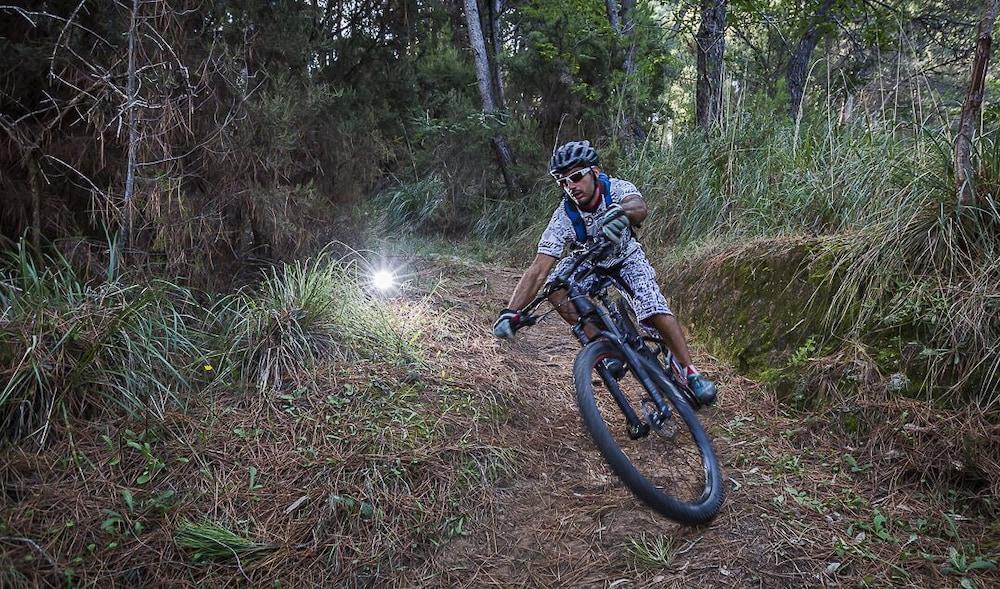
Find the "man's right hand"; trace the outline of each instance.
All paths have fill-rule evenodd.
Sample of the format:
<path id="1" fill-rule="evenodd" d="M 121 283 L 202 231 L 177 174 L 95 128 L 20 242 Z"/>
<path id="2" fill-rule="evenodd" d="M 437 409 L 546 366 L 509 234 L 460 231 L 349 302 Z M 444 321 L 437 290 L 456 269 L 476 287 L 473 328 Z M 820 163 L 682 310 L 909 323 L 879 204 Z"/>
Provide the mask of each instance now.
<path id="1" fill-rule="evenodd" d="M 493 332 L 496 337 L 506 339 L 512 339 L 518 327 L 520 320 L 520 315 L 517 311 L 510 309 L 505 309 L 499 313 L 498 320 L 494 323 Z"/>

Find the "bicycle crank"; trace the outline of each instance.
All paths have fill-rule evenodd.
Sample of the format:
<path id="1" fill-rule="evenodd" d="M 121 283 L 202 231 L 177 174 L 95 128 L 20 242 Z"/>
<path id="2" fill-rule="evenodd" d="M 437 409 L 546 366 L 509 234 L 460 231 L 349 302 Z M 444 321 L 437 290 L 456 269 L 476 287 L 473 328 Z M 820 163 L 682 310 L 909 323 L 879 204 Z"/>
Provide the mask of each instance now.
<path id="1" fill-rule="evenodd" d="M 664 415 L 656 406 L 652 399 L 646 398 L 642 400 L 642 409 L 645 417 L 650 429 L 667 439 L 673 439 L 676 435 L 678 431 L 678 425 L 670 414 Z"/>

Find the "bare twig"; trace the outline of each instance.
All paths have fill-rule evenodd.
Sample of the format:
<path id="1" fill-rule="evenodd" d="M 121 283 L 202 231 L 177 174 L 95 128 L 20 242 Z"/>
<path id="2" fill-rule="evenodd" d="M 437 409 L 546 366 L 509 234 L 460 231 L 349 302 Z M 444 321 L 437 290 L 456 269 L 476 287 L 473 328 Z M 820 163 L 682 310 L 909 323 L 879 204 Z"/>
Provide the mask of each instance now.
<path id="1" fill-rule="evenodd" d="M 107 202 L 111 202 L 111 196 L 99 188 L 92 182 L 88 176 L 63 160 L 50 154 L 46 154 L 42 156 L 44 159 L 48 159 L 60 164 L 75 173 L 90 185 L 91 189 L 105 198 Z"/>
<path id="2" fill-rule="evenodd" d="M 61 569 L 54 561 L 47 552 L 32 539 L 23 537 L 0 536 L 0 542 L 15 543 L 26 543 L 43 556 L 52 567 L 57 570 Z"/>
<path id="3" fill-rule="evenodd" d="M 86 0 L 81 0 L 72 12 L 61 30 L 53 47 L 49 62 L 50 62 L 49 73 L 50 77 L 53 76 L 55 59 L 60 45 L 61 45 L 67 30 L 75 19 L 78 13 L 84 4 Z"/>

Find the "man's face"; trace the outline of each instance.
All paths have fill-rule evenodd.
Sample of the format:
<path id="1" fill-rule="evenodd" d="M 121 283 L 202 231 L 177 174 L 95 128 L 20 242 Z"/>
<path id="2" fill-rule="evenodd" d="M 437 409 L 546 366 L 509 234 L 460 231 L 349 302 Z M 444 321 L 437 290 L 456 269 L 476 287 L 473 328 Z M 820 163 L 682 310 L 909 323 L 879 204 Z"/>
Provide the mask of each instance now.
<path id="1" fill-rule="evenodd" d="M 595 204 L 597 180 L 592 168 L 585 166 L 579 166 L 569 170 L 560 178 L 557 181 L 571 199 L 572 198 L 580 208 L 588 211 L 593 209 Z"/>

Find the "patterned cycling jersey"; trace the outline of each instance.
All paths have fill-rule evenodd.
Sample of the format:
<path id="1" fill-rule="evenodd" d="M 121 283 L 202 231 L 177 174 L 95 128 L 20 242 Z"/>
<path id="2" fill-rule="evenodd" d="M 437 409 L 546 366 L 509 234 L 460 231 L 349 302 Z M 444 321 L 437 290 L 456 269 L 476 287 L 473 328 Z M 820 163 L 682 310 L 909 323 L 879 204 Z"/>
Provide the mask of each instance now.
<path id="1" fill-rule="evenodd" d="M 572 221 L 567 214 L 561 201 L 541 236 L 537 249 L 537 253 L 559 258 L 566 246 L 577 247 L 583 245 L 578 242 Z M 608 207 L 602 198 L 599 205 L 593 212 L 579 211 L 586 228 L 587 235 L 591 238 L 601 235 L 603 226 L 602 219 Z M 601 265 L 614 263 L 634 253 L 640 247 L 631 227 L 626 230 L 620 245 L 616 249 Z M 632 194 L 642 196 L 633 183 L 617 178 L 609 178 L 610 190 L 613 203 L 620 203 L 624 197 Z"/>

